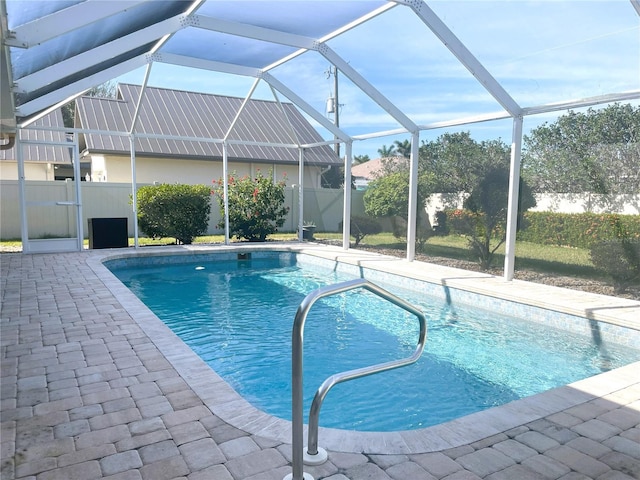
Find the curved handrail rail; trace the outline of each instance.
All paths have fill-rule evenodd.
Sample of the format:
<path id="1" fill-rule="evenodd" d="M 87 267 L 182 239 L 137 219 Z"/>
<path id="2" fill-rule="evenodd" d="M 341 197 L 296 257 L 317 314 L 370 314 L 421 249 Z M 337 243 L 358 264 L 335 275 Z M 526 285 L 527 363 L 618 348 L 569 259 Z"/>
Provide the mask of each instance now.
<path id="1" fill-rule="evenodd" d="M 363 288 L 389 301 L 395 305 L 417 316 L 420 323 L 420 330 L 418 344 L 415 351 L 410 357 L 335 374 L 326 379 L 317 391 L 312 404 L 309 417 L 309 438 L 308 453 L 312 455 L 317 454 L 317 445 L 319 412 L 323 401 L 330 389 L 338 383 L 411 364 L 418 360 L 424 348 L 426 337 L 426 318 L 420 310 L 407 302 L 365 279 L 357 279 L 323 287 L 315 290 L 305 297 L 299 306 L 295 318 L 292 333 L 292 463 L 293 469 L 292 480 L 303 480 L 304 476 L 303 469 L 303 365 L 303 342 L 304 326 L 307 315 L 312 305 L 321 298 L 359 288 Z"/>

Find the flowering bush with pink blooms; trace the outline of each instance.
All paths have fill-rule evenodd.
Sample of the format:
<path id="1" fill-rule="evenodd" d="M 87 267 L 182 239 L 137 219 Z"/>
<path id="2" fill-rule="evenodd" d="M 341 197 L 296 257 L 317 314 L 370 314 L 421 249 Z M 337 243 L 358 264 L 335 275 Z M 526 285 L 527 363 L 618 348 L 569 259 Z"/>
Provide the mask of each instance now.
<path id="1" fill-rule="evenodd" d="M 259 170 L 254 179 L 247 175 L 239 178 L 233 172 L 228 179 L 229 233 L 239 239 L 245 239 L 249 241 L 265 241 L 267 236 L 277 232 L 284 224 L 289 208 L 284 206 L 285 198 L 284 192 L 286 176 L 281 180 L 276 182 L 273 178 L 272 171 L 265 177 Z M 214 186 L 212 193 L 218 198 L 222 222 L 216 226 L 224 229 L 224 203 L 223 178 L 213 181 Z"/>

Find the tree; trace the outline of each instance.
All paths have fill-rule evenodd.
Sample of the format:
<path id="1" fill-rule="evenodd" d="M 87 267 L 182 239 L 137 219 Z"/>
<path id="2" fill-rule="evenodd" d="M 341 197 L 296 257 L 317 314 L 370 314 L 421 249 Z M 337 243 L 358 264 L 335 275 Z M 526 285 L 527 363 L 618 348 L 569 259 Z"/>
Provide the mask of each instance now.
<path id="1" fill-rule="evenodd" d="M 411 154 L 411 141 L 406 139 L 402 141 L 397 140 L 394 142 L 396 155 L 401 156 L 405 158 L 410 158 Z"/>
<path id="2" fill-rule="evenodd" d="M 358 165 L 370 161 L 370 157 L 369 156 L 365 154 L 366 155 L 357 155 L 353 157 L 353 163 L 354 165 Z"/>
<path id="3" fill-rule="evenodd" d="M 553 123 L 546 123 L 532 130 L 531 134 L 524 137 L 522 174 L 536 192 L 570 193 L 631 194 L 640 191 L 640 112 L 640 106 L 635 108 L 629 104 L 614 104 L 600 110 L 588 109 L 584 114 L 570 111 L 565 115 L 561 116 Z"/>
<path id="4" fill-rule="evenodd" d="M 374 217 L 389 217 L 402 219 L 399 228 L 394 228 L 394 234 L 398 237 L 405 236 L 400 231 L 406 231 L 406 224 L 408 217 L 409 189 L 409 170 L 403 170 L 385 175 L 370 182 L 364 196 L 365 214 Z M 433 188 L 435 184 L 433 174 L 425 173 L 418 177 L 417 206 L 424 206 L 427 197 L 434 192 Z M 417 243 L 421 248 L 428 238 L 433 234 L 429 220 L 424 208 L 418 207 L 417 224 Z"/>
<path id="5" fill-rule="evenodd" d="M 252 179 L 248 175 L 237 179 L 235 174 L 230 175 L 228 181 L 229 230 L 231 235 L 251 241 L 265 241 L 268 235 L 277 232 L 279 228 L 283 226 L 289 208 L 284 206 L 285 198 L 284 190 L 285 186 L 285 179 L 275 183 L 271 170 L 268 176 L 264 176 L 258 171 L 256 177 Z M 212 193 L 218 197 L 222 220 L 217 228 L 225 228 L 224 220 L 225 216 L 224 203 L 223 178 L 213 182 L 214 186 Z"/>
<path id="6" fill-rule="evenodd" d="M 176 238 L 176 244 L 191 244 L 195 237 L 204 234 L 207 230 L 211 206 L 210 199 L 210 189 L 203 185 L 167 184 L 140 187 L 137 192 L 138 223 L 141 230 L 151 238 L 171 237 Z"/>
<path id="7" fill-rule="evenodd" d="M 380 157 L 384 159 L 386 158 L 390 158 L 396 156 L 395 146 L 391 144 L 390 148 L 385 145 L 384 145 L 379 149 L 377 150 Z"/>
<path id="8" fill-rule="evenodd" d="M 464 203 L 464 207 L 472 213 L 465 217 L 465 225 L 464 231 L 468 236 L 471 249 L 477 255 L 482 268 L 488 269 L 491 265 L 495 252 L 506 241 L 506 226 L 509 189 L 509 170 L 502 167 L 493 167 L 474 185 L 469 196 Z M 523 212 L 536 205 L 536 201 L 529 186 L 521 179 L 518 209 L 519 218 Z"/>
<path id="9" fill-rule="evenodd" d="M 477 142 L 471 137 L 469 132 L 459 132 L 455 133 L 445 133 L 432 142 L 423 142 L 419 150 L 419 171 L 434 172 L 437 184 L 437 190 L 441 193 L 469 193 L 480 177 L 484 177 L 488 170 L 497 167 L 503 167 L 508 168 L 510 159 L 510 147 L 500 140 L 493 140 Z"/>

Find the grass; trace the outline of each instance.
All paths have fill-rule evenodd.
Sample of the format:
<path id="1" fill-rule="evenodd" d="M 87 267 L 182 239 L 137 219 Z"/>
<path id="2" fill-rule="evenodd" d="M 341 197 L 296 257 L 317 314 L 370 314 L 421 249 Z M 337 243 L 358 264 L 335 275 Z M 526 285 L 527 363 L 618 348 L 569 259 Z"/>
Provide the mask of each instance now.
<path id="1" fill-rule="evenodd" d="M 588 249 L 573 248 L 536 244 L 527 242 L 516 242 L 516 270 L 527 269 L 550 274 L 569 275 L 593 279 L 604 279 L 604 275 L 595 268 L 590 259 L 590 253 Z M 465 238 L 458 235 L 440 236 L 429 238 L 421 253 L 428 256 L 440 257 L 470 261 L 475 261 Z M 362 241 L 363 246 L 385 249 L 406 250 L 405 242 L 396 238 L 390 233 L 381 233 L 374 235 L 369 235 Z M 139 237 L 140 246 L 155 246 L 175 244 L 175 238 L 166 238 L 154 239 Z M 199 236 L 195 239 L 194 244 L 217 244 L 224 243 L 224 235 Z M 294 241 L 298 236 L 294 233 L 277 233 L 267 237 L 272 241 Z M 342 233 L 319 232 L 314 235 L 317 240 L 342 240 Z M 504 264 L 504 245 L 497 250 L 493 265 L 499 267 Z M 0 242 L 1 247 L 20 247 L 22 242 L 14 240 Z M 133 238 L 128 243 L 133 246 Z M 88 245 L 87 239 L 84 245 Z"/>
<path id="2" fill-rule="evenodd" d="M 589 249 L 573 248 L 538 244 L 527 242 L 516 242 L 516 270 L 532 270 L 544 273 L 582 277 L 592 279 L 607 279 L 603 273 L 597 270 L 591 261 Z M 475 262 L 476 260 L 468 247 L 467 239 L 459 235 L 431 237 L 426 243 L 421 253 L 428 256 L 441 257 Z M 373 247 L 405 251 L 406 247 L 404 242 L 397 239 L 390 233 L 382 233 L 365 237 L 363 244 L 369 247 Z M 501 267 L 504 263 L 505 248 L 503 244 L 497 251 L 492 266 Z M 317 234 L 315 238 L 324 239 L 342 239 L 341 234 Z"/>

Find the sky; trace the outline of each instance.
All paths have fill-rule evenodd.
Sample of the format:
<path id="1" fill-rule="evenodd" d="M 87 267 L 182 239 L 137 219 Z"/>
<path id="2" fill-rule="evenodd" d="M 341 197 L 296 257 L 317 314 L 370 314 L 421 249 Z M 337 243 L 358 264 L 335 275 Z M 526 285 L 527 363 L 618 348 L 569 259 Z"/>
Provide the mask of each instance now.
<path id="1" fill-rule="evenodd" d="M 428 1 L 435 13 L 520 106 L 527 107 L 640 89 L 640 17 L 629 0 L 583 1 L 540 0 L 536 1 L 512 0 Z M 329 41 L 328 45 L 379 92 L 419 126 L 503 111 L 501 106 L 408 7 L 399 6 Z M 269 72 L 333 122 L 335 115 L 326 113 L 327 98 L 333 96 L 334 78 L 327 73 L 331 63 L 317 52 L 310 51 L 274 69 Z M 349 136 L 389 131 L 401 126 L 341 71 L 338 75 L 339 125 Z M 255 79 L 155 63 L 152 68 L 149 82 L 151 86 L 243 97 L 248 94 Z M 478 141 L 499 138 L 511 144 L 512 120 L 505 119 L 421 132 L 420 141 L 431 141 L 446 132 L 467 131 Z M 377 158 L 380 147 L 410 138 L 408 133 L 354 142 L 353 154 Z M 552 122 L 564 112 L 526 117 L 524 125 L 524 134 L 545 122 Z M 144 68 L 115 79 L 119 82 L 142 84 Z M 295 2 L 285 2 L 281 12 L 267 12 L 274 19 L 295 15 Z M 252 98 L 274 100 L 273 92 L 262 80 Z M 333 136 L 313 121 L 326 140 Z M 203 49 L 214 49 L 203 34 Z M 237 0 L 255 8 L 260 3 Z M 299 34 L 305 34 L 305 26 L 301 25 Z M 324 6 L 338 5 L 328 0 Z M 318 16 L 316 26 L 323 21 Z"/>

